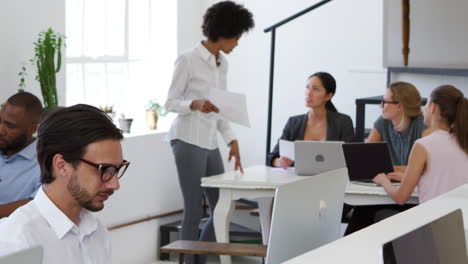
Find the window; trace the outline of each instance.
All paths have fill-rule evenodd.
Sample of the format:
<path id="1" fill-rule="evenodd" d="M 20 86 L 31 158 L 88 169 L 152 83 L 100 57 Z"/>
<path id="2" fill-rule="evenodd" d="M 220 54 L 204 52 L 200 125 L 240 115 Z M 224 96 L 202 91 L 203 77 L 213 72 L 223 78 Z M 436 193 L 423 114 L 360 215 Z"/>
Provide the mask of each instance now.
<path id="1" fill-rule="evenodd" d="M 123 114 L 134 119 L 133 127 L 144 128 L 144 109 L 150 99 L 156 99 L 161 105 L 165 101 L 172 76 L 173 64 L 177 54 L 177 1 L 143 0 L 66 0 L 67 72 L 66 104 L 86 103 L 96 106 L 113 106 L 117 114 Z"/>

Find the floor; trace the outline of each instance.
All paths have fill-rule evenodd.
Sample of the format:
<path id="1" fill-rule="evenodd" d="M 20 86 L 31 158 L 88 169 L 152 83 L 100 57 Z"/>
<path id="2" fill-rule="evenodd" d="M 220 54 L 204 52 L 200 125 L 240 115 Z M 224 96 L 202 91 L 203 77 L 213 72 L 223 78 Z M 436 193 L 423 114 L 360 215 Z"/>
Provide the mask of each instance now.
<path id="1" fill-rule="evenodd" d="M 260 264 L 262 263 L 262 259 L 257 257 L 232 257 L 232 264 Z M 220 263 L 219 258 L 216 256 L 210 256 L 208 260 L 208 264 L 211 264 Z M 158 261 L 151 263 L 154 264 L 176 264 L 178 263 L 175 259 L 171 261 Z"/>
<path id="2" fill-rule="evenodd" d="M 233 257 L 232 260 L 232 264 L 261 264 L 262 262 L 262 258 L 254 257 Z M 150 264 L 176 264 L 178 263 L 175 255 L 171 257 L 171 261 L 157 261 Z M 219 258 L 216 256 L 210 256 L 208 260 L 208 264 L 212 264 L 219 263 Z M 346 229 L 347 225 L 348 224 L 342 224 L 341 227 L 341 235 L 343 235 Z"/>

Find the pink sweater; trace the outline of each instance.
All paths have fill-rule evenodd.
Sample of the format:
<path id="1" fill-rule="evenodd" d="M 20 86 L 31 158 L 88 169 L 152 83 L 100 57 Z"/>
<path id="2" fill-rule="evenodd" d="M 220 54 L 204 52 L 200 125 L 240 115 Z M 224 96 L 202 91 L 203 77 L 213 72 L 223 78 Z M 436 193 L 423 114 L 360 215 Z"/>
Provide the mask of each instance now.
<path id="1" fill-rule="evenodd" d="M 468 183 L 468 156 L 458 144 L 455 137 L 448 132 L 443 130 L 436 130 L 428 136 L 417 140 L 414 144 L 418 143 L 424 147 L 428 156 L 428 160 L 426 168 L 418 184 L 419 202 L 422 203 L 438 196 L 467 183 Z"/>

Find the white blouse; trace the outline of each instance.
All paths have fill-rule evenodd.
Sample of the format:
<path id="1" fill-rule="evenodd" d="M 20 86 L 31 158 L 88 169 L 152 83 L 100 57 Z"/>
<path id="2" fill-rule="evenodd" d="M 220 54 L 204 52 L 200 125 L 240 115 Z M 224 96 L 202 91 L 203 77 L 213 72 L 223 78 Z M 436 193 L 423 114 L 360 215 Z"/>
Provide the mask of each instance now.
<path id="1" fill-rule="evenodd" d="M 179 56 L 175 64 L 175 68 L 165 107 L 168 111 L 178 113 L 177 117 L 173 122 L 167 137 L 168 140 L 179 139 L 187 143 L 199 146 L 203 148 L 212 150 L 218 148 L 217 137 L 217 131 L 219 131 L 227 145 L 236 138 L 227 120 L 221 119 L 218 114 L 213 112 L 209 113 L 203 113 L 199 111 L 191 110 L 190 106 L 193 100 L 208 99 L 209 101 L 210 89 L 219 89 L 226 90 L 226 78 L 228 66 L 227 61 L 221 53 L 219 56 L 219 66 L 216 65 L 216 57 L 211 53 L 200 43 L 193 49 Z"/>

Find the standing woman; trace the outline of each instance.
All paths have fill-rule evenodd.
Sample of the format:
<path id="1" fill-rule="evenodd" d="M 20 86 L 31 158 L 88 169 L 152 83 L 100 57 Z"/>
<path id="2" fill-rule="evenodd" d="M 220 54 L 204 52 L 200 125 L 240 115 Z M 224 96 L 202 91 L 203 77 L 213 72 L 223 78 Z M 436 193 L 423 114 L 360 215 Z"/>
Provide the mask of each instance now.
<path id="1" fill-rule="evenodd" d="M 165 106 L 167 110 L 179 114 L 173 122 L 168 135 L 174 154 L 181 189 L 184 201 L 184 210 L 182 223 L 181 240 L 194 240 L 215 241 L 213 222 L 213 211 L 218 199 L 218 189 L 200 187 L 201 178 L 224 173 L 223 162 L 218 148 L 217 137 L 217 131 L 221 134 L 226 144 L 230 147 L 229 160 L 234 156 L 235 162 L 235 170 L 242 170 L 240 159 L 238 143 L 228 122 L 219 118 L 216 113 L 220 110 L 209 101 L 210 89 L 217 89 L 226 90 L 227 61 L 222 53 L 228 54 L 236 47 L 241 36 L 254 26 L 253 15 L 242 6 L 230 1 L 222 1 L 211 6 L 204 15 L 202 29 L 206 39 L 202 41 L 195 47 L 179 56 L 176 62 L 172 81 Z M 200 237 L 198 237 L 198 227 L 203 214 L 202 201 L 204 192 L 206 194 L 211 215 L 203 227 Z M 193 263 L 193 256 L 186 256 L 185 263 Z M 203 257 L 202 262 L 207 260 Z"/>
<path id="2" fill-rule="evenodd" d="M 460 186 L 468 183 L 468 102 L 461 91 L 450 85 L 444 85 L 437 88 L 432 92 L 428 103 L 424 109 L 424 121 L 433 132 L 429 135 L 416 141 L 410 153 L 408 166 L 404 174 L 394 173 L 388 175 L 380 174 L 373 179 L 374 182 L 380 184 L 395 202 L 402 204 L 407 201 L 417 186 L 419 197 L 419 202 L 423 203 Z M 388 178 L 401 180 L 400 187 L 395 187 Z"/>

